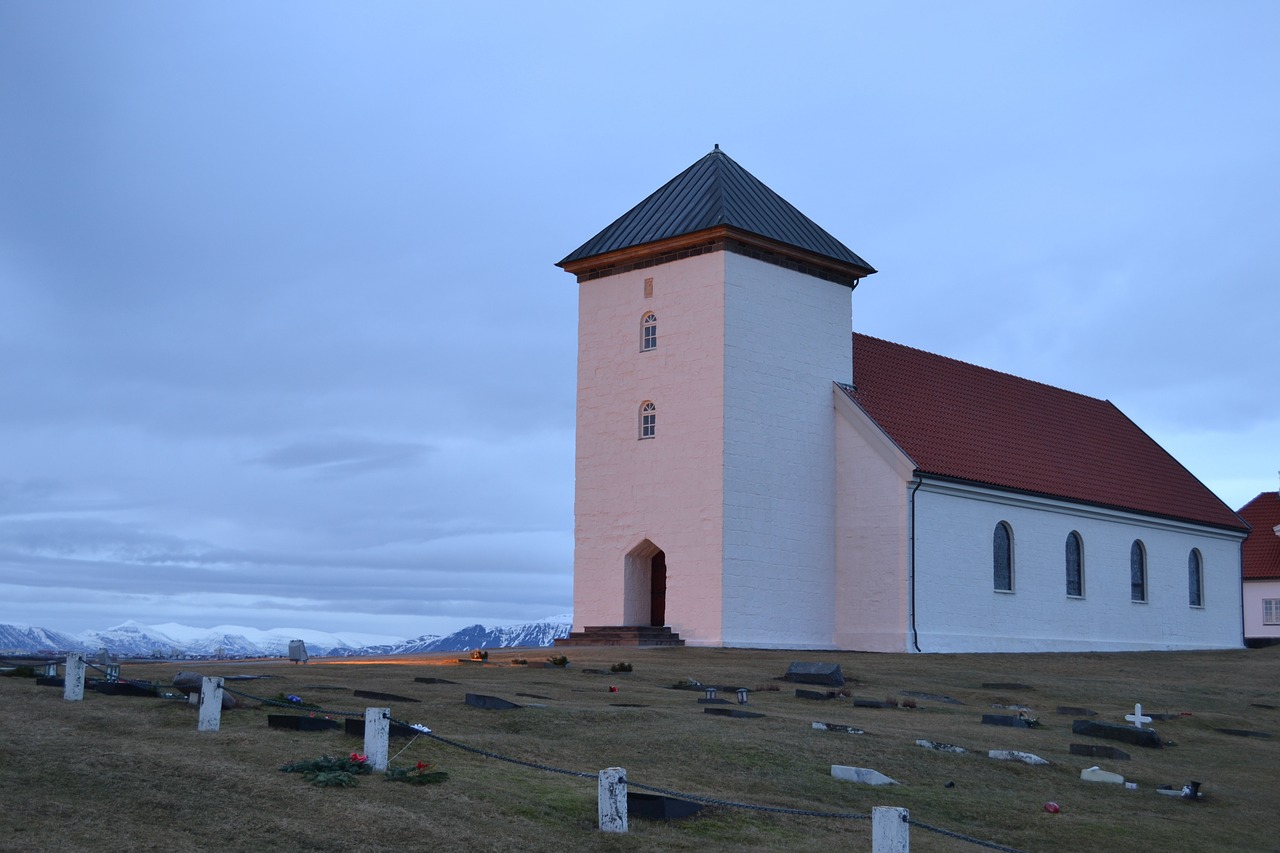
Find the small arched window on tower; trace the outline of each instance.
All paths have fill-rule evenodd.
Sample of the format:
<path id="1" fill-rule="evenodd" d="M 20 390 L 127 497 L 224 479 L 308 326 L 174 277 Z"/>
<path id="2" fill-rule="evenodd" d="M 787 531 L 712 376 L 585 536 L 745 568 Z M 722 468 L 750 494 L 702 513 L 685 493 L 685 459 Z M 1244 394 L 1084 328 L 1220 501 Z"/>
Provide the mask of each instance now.
<path id="1" fill-rule="evenodd" d="M 993 537 L 993 583 L 995 591 L 1013 592 L 1012 532 L 1011 528 L 1006 522 L 1002 521 L 995 526 Z"/>
<path id="2" fill-rule="evenodd" d="M 1147 572 L 1145 548 L 1141 540 L 1135 540 L 1131 547 L 1130 562 L 1131 584 L 1131 601 L 1145 603 L 1147 599 Z"/>
<path id="3" fill-rule="evenodd" d="M 652 312 L 646 312 L 642 319 L 642 332 L 641 351 L 644 352 L 656 349 L 657 344 L 656 319 L 656 315 Z"/>
<path id="4" fill-rule="evenodd" d="M 656 407 L 654 403 L 650 401 L 645 401 L 640 408 L 639 433 L 639 439 L 651 439 L 655 437 L 656 433 Z"/>
<path id="5" fill-rule="evenodd" d="M 1203 607 L 1203 567 L 1201 554 L 1198 550 L 1193 548 L 1189 553 L 1188 564 L 1189 598 L 1189 606 L 1194 607 Z"/>

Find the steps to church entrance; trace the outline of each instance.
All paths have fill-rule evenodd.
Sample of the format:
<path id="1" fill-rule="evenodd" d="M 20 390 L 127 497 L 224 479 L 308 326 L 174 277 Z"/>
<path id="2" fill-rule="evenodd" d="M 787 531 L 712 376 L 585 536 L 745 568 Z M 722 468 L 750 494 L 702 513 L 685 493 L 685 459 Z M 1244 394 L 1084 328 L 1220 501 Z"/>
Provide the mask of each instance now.
<path id="1" fill-rule="evenodd" d="M 584 626 L 583 631 L 571 632 L 567 638 L 559 638 L 554 641 L 555 647 L 568 646 L 623 646 L 632 647 L 655 646 L 684 646 L 684 641 L 667 626 Z"/>

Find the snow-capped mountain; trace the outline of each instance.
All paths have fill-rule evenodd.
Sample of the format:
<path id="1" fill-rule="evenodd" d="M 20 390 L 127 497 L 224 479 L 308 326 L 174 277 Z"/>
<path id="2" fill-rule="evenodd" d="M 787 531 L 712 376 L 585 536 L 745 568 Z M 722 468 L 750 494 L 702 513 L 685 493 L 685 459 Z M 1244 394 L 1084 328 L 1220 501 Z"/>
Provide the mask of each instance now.
<path id="1" fill-rule="evenodd" d="M 87 631 L 75 637 L 37 627 L 0 624 L 0 653 L 93 652 L 103 648 L 115 657 L 266 657 L 287 655 L 290 640 L 303 639 L 312 657 L 392 655 L 485 648 L 550 646 L 556 638 L 568 636 L 572 620 L 571 615 L 558 615 L 538 622 L 491 628 L 477 624 L 443 637 L 431 633 L 407 640 L 368 634 L 334 634 L 311 629 L 281 628 L 266 630 L 227 625 L 204 629 L 173 623 L 149 626 L 132 621 L 101 631 Z"/>

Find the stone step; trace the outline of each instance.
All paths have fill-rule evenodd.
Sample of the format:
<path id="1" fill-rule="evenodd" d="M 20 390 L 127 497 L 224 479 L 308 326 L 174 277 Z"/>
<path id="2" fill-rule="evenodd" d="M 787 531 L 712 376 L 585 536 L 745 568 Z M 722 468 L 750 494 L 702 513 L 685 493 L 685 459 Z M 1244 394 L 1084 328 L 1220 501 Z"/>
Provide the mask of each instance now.
<path id="1" fill-rule="evenodd" d="M 649 626 L 585 626 L 582 631 L 572 632 L 568 637 L 555 640 L 555 646 L 684 646 L 684 641 L 667 627 Z"/>

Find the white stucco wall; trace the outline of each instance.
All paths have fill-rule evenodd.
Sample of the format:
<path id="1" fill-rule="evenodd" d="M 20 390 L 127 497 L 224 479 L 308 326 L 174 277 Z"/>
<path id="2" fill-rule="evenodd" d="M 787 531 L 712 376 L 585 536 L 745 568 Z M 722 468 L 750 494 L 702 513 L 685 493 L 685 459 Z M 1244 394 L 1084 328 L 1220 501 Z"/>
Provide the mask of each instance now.
<path id="1" fill-rule="evenodd" d="M 837 648 L 881 652 L 908 652 L 909 482 L 913 475 L 913 465 L 839 388 L 832 387 L 836 429 L 837 519 L 834 641 Z"/>
<path id="2" fill-rule="evenodd" d="M 723 253 L 726 273 L 724 424 L 724 641 L 728 646 L 825 649 L 833 646 L 835 538 L 835 441 L 831 397 L 832 380 L 848 381 L 851 370 L 850 288 L 732 253 Z"/>
<path id="3" fill-rule="evenodd" d="M 954 484 L 926 482 L 916 494 L 915 556 L 917 629 L 922 652 L 969 652 L 1239 648 L 1242 640 L 1239 534 L 1191 525 Z M 1014 592 L 993 591 L 992 535 L 1001 520 L 1013 529 Z M 1065 540 L 1073 529 L 1083 538 L 1084 596 L 1069 599 L 1065 585 Z M 1147 552 L 1147 603 L 1130 601 L 1130 549 L 1135 538 L 1143 541 Z M 1190 607 L 1188 601 L 1188 553 L 1198 547 L 1203 557 L 1204 607 Z"/>
<path id="4" fill-rule="evenodd" d="M 1263 639 L 1280 638 L 1280 625 L 1265 625 L 1264 620 L 1263 599 L 1280 599 L 1280 579 L 1271 580 L 1244 580 L 1243 585 L 1243 610 L 1246 639 Z"/>
<path id="5" fill-rule="evenodd" d="M 713 253 L 579 284 L 577 445 L 575 502 L 574 629 L 589 625 L 647 624 L 647 590 L 633 582 L 629 597 L 624 570 L 626 554 L 648 540 L 665 551 L 667 564 L 666 623 L 692 645 L 721 643 L 721 591 L 724 313 L 723 308 L 723 253 Z M 647 399 L 657 406 L 656 438 L 639 441 L 639 407 Z M 641 353 L 641 318 L 649 310 L 657 315 L 658 347 Z M 644 297 L 644 279 L 654 278 L 653 297 Z"/>

